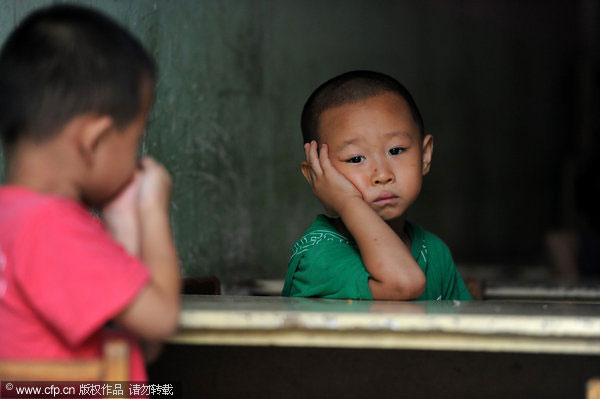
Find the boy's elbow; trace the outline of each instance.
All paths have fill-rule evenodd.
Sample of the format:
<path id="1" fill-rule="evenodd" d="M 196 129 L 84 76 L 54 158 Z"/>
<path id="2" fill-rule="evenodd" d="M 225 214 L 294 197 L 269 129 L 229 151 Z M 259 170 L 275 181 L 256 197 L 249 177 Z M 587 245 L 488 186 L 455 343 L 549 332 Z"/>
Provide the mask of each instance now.
<path id="1" fill-rule="evenodd" d="M 399 278 L 393 281 L 377 282 L 374 281 L 371 287 L 371 292 L 374 299 L 383 300 L 396 300 L 401 301 L 415 299 L 422 295 L 425 289 L 426 281 L 424 275 L 418 277 L 418 275 L 412 278 Z"/>
<path id="2" fill-rule="evenodd" d="M 162 340 L 167 338 L 175 332 L 178 326 L 180 305 L 179 300 L 179 296 L 166 297 L 159 295 L 157 291 L 150 287 L 142 293 L 133 304 L 116 317 L 115 320 L 129 330 L 144 339 L 151 340 Z"/>
<path id="3" fill-rule="evenodd" d="M 170 320 L 165 323 L 164 329 L 160 332 L 160 336 L 161 337 L 157 338 L 163 340 L 168 338 L 174 334 L 177 330 L 178 324 L 178 313 L 176 313 L 172 316 L 171 316 Z"/>
<path id="4" fill-rule="evenodd" d="M 176 332 L 179 320 L 179 304 L 170 307 L 162 311 L 160 317 L 156 317 L 156 321 L 152 327 L 147 329 L 141 334 L 145 339 L 154 340 L 163 340 L 168 338 Z"/>
<path id="5" fill-rule="evenodd" d="M 396 300 L 408 300 L 415 299 L 422 295 L 425 289 L 426 283 L 425 275 L 421 273 L 420 275 L 402 278 L 394 282 L 394 289 L 396 296 Z"/>
<path id="6" fill-rule="evenodd" d="M 163 327 L 160 332 L 162 336 L 161 335 L 160 339 L 165 339 L 169 337 L 175 333 L 177 329 L 179 321 L 180 306 L 179 297 L 172 303 L 168 307 L 164 312 L 164 320 Z"/>
<path id="7" fill-rule="evenodd" d="M 165 293 L 163 290 L 156 290 L 154 299 L 156 300 L 155 307 L 150 306 L 146 309 L 152 314 L 151 318 L 152 328 L 149 328 L 145 337 L 146 339 L 159 340 L 163 340 L 174 334 L 177 329 L 179 321 L 180 305 L 180 298 L 179 291 L 174 293 L 170 292 Z"/>
<path id="8" fill-rule="evenodd" d="M 426 281 L 424 276 L 423 278 L 418 279 L 418 281 L 411 285 L 409 289 L 409 291 L 410 299 L 415 299 L 421 296 L 425 290 L 426 285 Z"/>

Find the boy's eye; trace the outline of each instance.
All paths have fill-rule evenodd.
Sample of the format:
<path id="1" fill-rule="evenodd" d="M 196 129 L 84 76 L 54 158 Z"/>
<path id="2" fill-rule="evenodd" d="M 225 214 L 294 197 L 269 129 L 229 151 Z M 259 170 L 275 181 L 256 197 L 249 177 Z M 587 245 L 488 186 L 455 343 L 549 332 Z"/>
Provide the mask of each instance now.
<path id="1" fill-rule="evenodd" d="M 362 156 L 354 156 L 345 161 L 347 162 L 350 163 L 358 163 L 362 162 L 365 158 Z"/>
<path id="2" fill-rule="evenodd" d="M 399 147 L 395 147 L 389 150 L 389 152 L 390 155 L 397 155 L 403 152 L 404 150 L 404 148 Z"/>

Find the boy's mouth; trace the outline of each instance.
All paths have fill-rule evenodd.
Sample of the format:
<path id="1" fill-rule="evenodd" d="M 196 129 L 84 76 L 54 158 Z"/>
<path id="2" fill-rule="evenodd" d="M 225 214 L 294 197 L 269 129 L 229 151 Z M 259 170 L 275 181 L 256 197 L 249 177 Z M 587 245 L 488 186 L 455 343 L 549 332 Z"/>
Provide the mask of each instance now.
<path id="1" fill-rule="evenodd" d="M 374 204 L 379 205 L 385 205 L 396 201 L 399 197 L 393 193 L 389 192 L 383 192 L 375 199 Z"/>

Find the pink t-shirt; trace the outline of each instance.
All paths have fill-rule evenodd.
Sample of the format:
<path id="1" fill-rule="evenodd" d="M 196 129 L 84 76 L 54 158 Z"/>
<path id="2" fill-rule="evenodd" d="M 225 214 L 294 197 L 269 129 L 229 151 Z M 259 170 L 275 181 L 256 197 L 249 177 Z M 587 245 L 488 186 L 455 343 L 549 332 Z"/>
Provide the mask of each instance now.
<path id="1" fill-rule="evenodd" d="M 130 304 L 149 278 L 149 272 L 140 260 L 128 254 L 121 245 L 114 241 L 99 220 L 74 200 L 40 194 L 30 190 L 13 186 L 0 187 L 0 359 L 91 358 L 100 357 L 103 338 L 106 333 L 105 324 Z M 136 339 L 129 337 L 132 344 L 130 381 L 143 381 L 147 379 L 143 357 Z"/>

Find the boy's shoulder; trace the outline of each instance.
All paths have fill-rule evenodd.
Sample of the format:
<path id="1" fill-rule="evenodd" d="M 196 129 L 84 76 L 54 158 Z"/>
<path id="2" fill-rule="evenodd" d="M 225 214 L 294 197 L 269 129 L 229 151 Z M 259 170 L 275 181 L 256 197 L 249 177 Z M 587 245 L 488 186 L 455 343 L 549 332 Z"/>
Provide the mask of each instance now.
<path id="1" fill-rule="evenodd" d="M 48 220 L 53 218 L 66 221 L 74 217 L 78 219 L 85 219 L 92 222 L 95 218 L 80 205 L 73 200 L 39 193 L 29 189 L 15 186 L 2 186 L 0 189 L 0 200 L 1 216 L 0 220 L 4 223 L 10 223 L 14 226 L 23 226 L 36 223 L 40 220 Z"/>
<path id="2" fill-rule="evenodd" d="M 18 226 L 22 227 L 35 222 L 37 218 L 51 216 L 57 203 L 56 198 L 46 195 L 40 194 L 25 188 L 14 186 L 2 186 L 0 189 L 0 222 L 6 224 L 10 224 L 14 227 Z"/>
<path id="3" fill-rule="evenodd" d="M 305 232 L 302 237 L 293 244 L 291 252 L 291 258 L 306 252 L 323 244 L 330 243 L 352 245 L 353 241 L 338 232 L 334 226 L 331 219 L 321 214 L 319 214 L 309 228 Z"/>
<path id="4" fill-rule="evenodd" d="M 41 193 L 21 187 L 5 187 L 0 187 L 0 243 L 6 250 L 9 246 L 15 254 L 25 255 L 31 248 L 37 248 L 41 245 L 49 250 L 53 247 L 64 249 L 91 245 L 92 241 L 103 248 L 113 244 L 100 219 L 74 199 Z"/>
<path id="5" fill-rule="evenodd" d="M 292 247 L 290 260 L 297 256 L 312 250 L 323 251 L 332 246 L 338 247 L 340 244 L 357 249 L 355 241 L 351 238 L 345 236 L 336 229 L 333 223 L 333 219 L 322 214 L 319 214 L 300 239 L 295 242 Z M 427 258 L 429 254 L 438 259 L 443 258 L 444 260 L 451 259 L 451 254 L 450 250 L 443 240 L 433 233 L 425 229 L 421 226 L 415 223 L 407 221 L 405 228 L 412 241 L 411 252 L 416 261 L 421 255 Z"/>
<path id="6" fill-rule="evenodd" d="M 369 275 L 364 266 L 358 248 L 353 240 L 340 233 L 335 227 L 332 219 L 319 214 L 316 219 L 299 240 L 293 246 L 284 285 L 282 292 L 283 296 L 372 299 L 368 286 Z"/>

